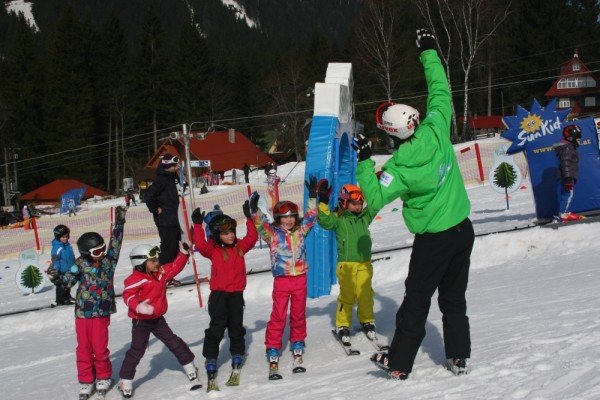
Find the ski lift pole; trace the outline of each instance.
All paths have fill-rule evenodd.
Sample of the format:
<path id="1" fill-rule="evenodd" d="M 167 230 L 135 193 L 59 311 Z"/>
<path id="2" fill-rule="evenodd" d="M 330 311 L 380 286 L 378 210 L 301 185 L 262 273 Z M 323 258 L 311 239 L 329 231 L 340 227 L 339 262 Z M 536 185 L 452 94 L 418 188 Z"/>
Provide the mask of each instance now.
<path id="1" fill-rule="evenodd" d="M 197 290 L 200 308 L 204 307 L 201 294 L 200 283 L 196 262 L 193 252 L 193 247 L 191 256 L 192 264 L 194 272 L 194 280 Z M 190 233 L 190 227 L 187 209 L 185 198 L 181 195 L 182 210 L 185 224 L 185 228 L 187 233 L 187 237 L 192 240 Z M 193 243 L 190 244 L 193 246 Z"/>
<path id="2" fill-rule="evenodd" d="M 281 182 L 282 183 L 286 182 L 286 180 L 287 178 L 300 162 L 299 160 L 294 166 L 288 173 L 285 177 Z"/>

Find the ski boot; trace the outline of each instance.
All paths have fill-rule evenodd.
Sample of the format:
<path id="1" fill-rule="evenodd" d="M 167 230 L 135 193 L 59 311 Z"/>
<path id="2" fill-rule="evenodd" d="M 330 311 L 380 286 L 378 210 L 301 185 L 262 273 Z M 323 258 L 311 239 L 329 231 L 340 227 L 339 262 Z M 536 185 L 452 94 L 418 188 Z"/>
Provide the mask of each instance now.
<path id="1" fill-rule="evenodd" d="M 193 362 L 192 362 L 185 365 L 183 365 L 184 372 L 185 372 L 189 380 L 189 381 L 193 381 L 197 379 L 198 379 L 198 370 L 196 366 L 195 366 Z"/>
<path id="2" fill-rule="evenodd" d="M 241 371 L 244 361 L 244 355 L 233 355 L 232 357 L 231 364 L 232 370 L 229 378 L 225 385 L 230 386 L 239 386 L 240 380 L 240 375 Z"/>
<path id="3" fill-rule="evenodd" d="M 408 378 L 408 374 L 404 372 L 397 370 L 391 370 L 388 365 L 389 361 L 388 353 L 375 353 L 370 359 L 377 367 L 381 369 L 387 373 L 390 379 L 399 380 L 405 380 Z"/>
<path id="4" fill-rule="evenodd" d="M 120 392 L 121 392 L 122 398 L 127 399 L 132 398 L 133 388 L 132 384 L 132 380 L 128 379 L 121 379 L 117 387 Z"/>
<path id="5" fill-rule="evenodd" d="M 79 400 L 85 400 L 89 399 L 94 391 L 94 383 L 81 383 L 79 395 Z"/>
<path id="6" fill-rule="evenodd" d="M 208 378 L 207 391 L 208 392 L 215 390 L 218 391 L 220 390 L 218 384 L 216 380 L 217 374 L 217 359 L 206 359 L 205 364 L 207 374 Z"/>
<path id="7" fill-rule="evenodd" d="M 344 326 L 339 326 L 341 327 L 337 327 L 337 334 L 339 339 L 342 343 L 345 346 L 349 346 L 351 345 L 350 340 L 350 333 L 349 328 Z"/>
<path id="8" fill-rule="evenodd" d="M 111 379 L 110 378 L 108 379 L 100 379 L 96 381 L 97 400 L 98 399 L 103 399 L 108 391 L 110 387 L 111 383 Z"/>
<path id="9" fill-rule="evenodd" d="M 294 358 L 293 363 L 293 368 L 292 373 L 299 373 L 306 372 L 306 368 L 302 365 L 303 363 L 303 356 L 305 345 L 304 341 L 297 341 L 292 343 L 291 350 Z"/>
<path id="10" fill-rule="evenodd" d="M 282 379 L 282 376 L 279 374 L 278 369 L 279 354 L 279 350 L 274 348 L 269 348 L 266 352 L 268 363 L 269 361 L 269 380 L 277 380 Z"/>
<path id="11" fill-rule="evenodd" d="M 374 323 L 370 322 L 365 322 L 367 323 L 361 323 L 361 326 L 363 331 L 369 340 L 375 340 L 376 338 L 375 326 Z"/>
<path id="12" fill-rule="evenodd" d="M 469 369 L 467 365 L 467 359 L 463 358 L 454 358 L 452 359 L 447 359 L 447 363 L 446 368 L 450 371 L 455 375 L 460 375 L 467 374 L 469 373 Z"/>

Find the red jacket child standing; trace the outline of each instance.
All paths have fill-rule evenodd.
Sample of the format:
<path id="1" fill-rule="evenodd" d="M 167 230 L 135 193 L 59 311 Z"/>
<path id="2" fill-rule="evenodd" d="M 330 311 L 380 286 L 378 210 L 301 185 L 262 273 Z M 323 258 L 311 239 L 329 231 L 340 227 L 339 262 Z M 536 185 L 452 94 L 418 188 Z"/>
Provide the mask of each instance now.
<path id="1" fill-rule="evenodd" d="M 243 318 L 244 304 L 243 292 L 246 286 L 246 267 L 244 255 L 253 248 L 258 239 L 258 233 L 250 217 L 248 201 L 245 201 L 243 208 L 246 219 L 247 236 L 238 240 L 236 236 L 236 221 L 232 218 L 223 214 L 213 217 L 208 225 L 212 238 L 207 240 L 202 226 L 204 214 L 198 207 L 191 216 L 194 223 L 194 243 L 197 250 L 205 257 L 211 260 L 210 293 L 208 303 L 208 310 L 210 318 L 209 328 L 205 330 L 203 354 L 206 359 L 206 368 L 209 380 L 209 391 L 216 375 L 219 345 L 227 328 L 230 340 L 230 352 L 232 356 L 232 367 L 235 371 L 241 366 L 245 352 L 245 329 L 243 325 Z"/>
<path id="2" fill-rule="evenodd" d="M 158 259 L 160 252 L 159 246 L 139 245 L 133 248 L 130 254 L 130 259 L 135 271 L 125 279 L 122 297 L 129 310 L 128 314 L 132 321 L 132 340 L 130 349 L 126 353 L 119 375 L 121 380 L 118 386 L 124 397 L 131 397 L 133 392 L 132 383 L 138 364 L 143 356 L 148 345 L 149 337 L 151 333 L 165 344 L 178 360 L 190 380 L 197 379 L 197 370 L 193 362 L 194 356 L 189 347 L 183 340 L 172 332 L 164 317 L 168 307 L 166 292 L 167 282 L 181 272 L 189 259 L 189 245 L 180 243 L 180 251 L 173 262 L 160 266 Z"/>

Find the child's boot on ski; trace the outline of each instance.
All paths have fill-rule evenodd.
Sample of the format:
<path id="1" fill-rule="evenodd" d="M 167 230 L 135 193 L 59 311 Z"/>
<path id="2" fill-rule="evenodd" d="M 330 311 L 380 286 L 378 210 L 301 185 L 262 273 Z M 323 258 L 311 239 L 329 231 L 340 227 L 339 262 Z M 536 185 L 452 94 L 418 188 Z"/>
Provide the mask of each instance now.
<path id="1" fill-rule="evenodd" d="M 79 395 L 79 400 L 87 400 L 92 394 L 94 390 L 94 384 L 92 383 L 81 383 Z"/>
<path id="2" fill-rule="evenodd" d="M 297 341 L 292 343 L 291 349 L 294 356 L 302 356 L 304 352 L 305 344 L 305 342 L 303 341 Z"/>
<path id="3" fill-rule="evenodd" d="M 371 358 L 371 360 L 376 366 L 385 371 L 388 375 L 390 379 L 399 380 L 404 380 L 408 378 L 408 374 L 404 372 L 398 370 L 394 370 L 390 369 L 389 365 L 389 358 L 387 353 L 375 353 Z"/>
<path id="4" fill-rule="evenodd" d="M 128 399 L 132 397 L 133 390 L 132 381 L 133 380 L 127 379 L 121 379 L 118 385 L 118 389 L 121 393 L 123 398 Z"/>
<path id="5" fill-rule="evenodd" d="M 279 374 L 278 369 L 279 354 L 279 350 L 274 348 L 267 348 L 266 353 L 267 359 L 269 363 L 269 380 L 277 380 L 282 379 L 282 376 Z"/>
<path id="6" fill-rule="evenodd" d="M 306 372 L 306 368 L 303 365 L 303 356 L 305 345 L 304 341 L 297 341 L 292 343 L 291 350 L 294 358 L 293 363 L 293 373 Z"/>
<path id="7" fill-rule="evenodd" d="M 105 396 L 109 389 L 111 384 L 111 379 L 100 379 L 96 381 L 96 389 L 98 394 L 100 398 L 104 398 L 102 397 Z"/>
<path id="8" fill-rule="evenodd" d="M 337 327 L 337 334 L 340 341 L 345 345 L 349 346 L 350 344 L 350 333 L 349 328 L 344 326 L 339 326 L 341 327 Z"/>
<path id="9" fill-rule="evenodd" d="M 453 374 L 458 375 L 468 374 L 469 373 L 469 369 L 467 365 L 467 359 L 465 358 L 455 358 L 451 359 L 447 359 L 447 369 L 453 373 Z"/>
<path id="10" fill-rule="evenodd" d="M 215 390 L 220 390 L 217 383 L 216 379 L 217 373 L 217 359 L 206 359 L 205 366 L 208 378 L 207 391 L 209 392 Z"/>
<path id="11" fill-rule="evenodd" d="M 231 361 L 232 369 L 237 370 L 235 369 L 240 369 L 243 363 L 243 355 L 233 355 Z"/>
<path id="12" fill-rule="evenodd" d="M 375 340 L 376 336 L 375 330 L 375 326 L 373 322 L 364 322 L 366 323 L 361 323 L 362 329 L 366 336 L 371 340 Z"/>
<path id="13" fill-rule="evenodd" d="M 194 363 L 192 362 L 182 366 L 189 380 L 192 381 L 196 380 L 198 377 L 198 370 Z"/>

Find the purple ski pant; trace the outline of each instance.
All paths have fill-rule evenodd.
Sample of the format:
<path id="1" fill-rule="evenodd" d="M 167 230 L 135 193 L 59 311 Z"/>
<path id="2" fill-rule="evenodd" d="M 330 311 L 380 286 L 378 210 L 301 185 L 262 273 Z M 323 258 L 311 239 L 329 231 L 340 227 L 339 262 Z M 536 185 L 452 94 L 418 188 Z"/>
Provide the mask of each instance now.
<path id="1" fill-rule="evenodd" d="M 137 366 L 144 354 L 148 345 L 149 337 L 151 333 L 166 345 L 169 350 L 173 353 L 181 365 L 186 365 L 193 361 L 194 355 L 191 351 L 188 346 L 181 338 L 174 334 L 168 325 L 164 317 L 148 320 L 144 320 L 132 319 L 132 340 L 130 349 L 126 353 L 119 375 L 120 378 L 133 380 Z"/>

